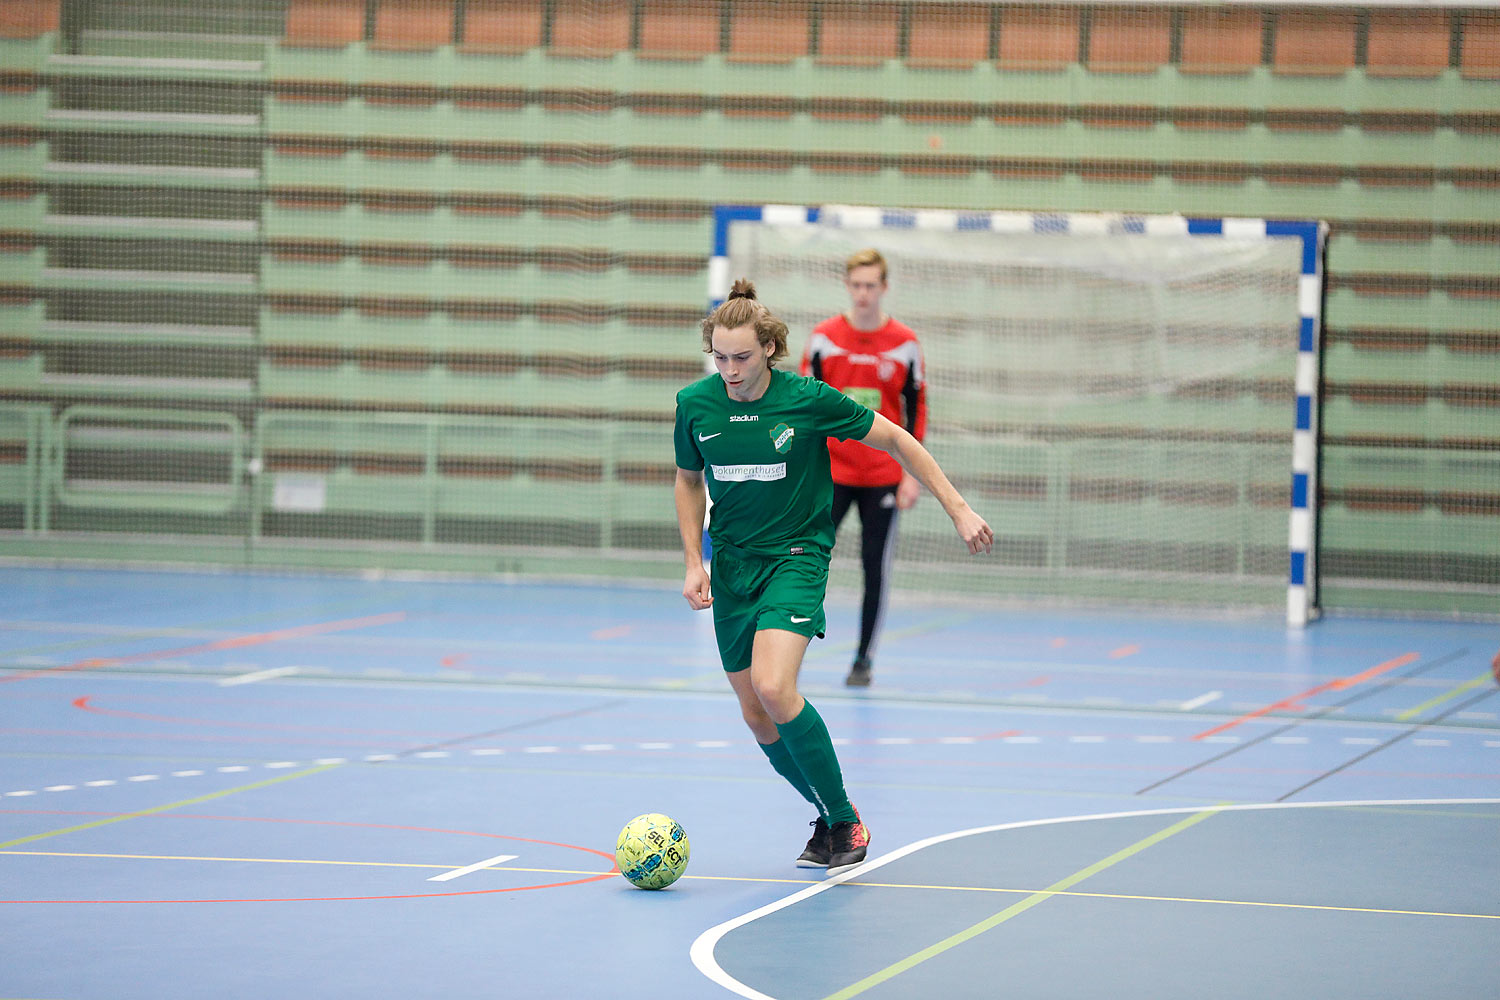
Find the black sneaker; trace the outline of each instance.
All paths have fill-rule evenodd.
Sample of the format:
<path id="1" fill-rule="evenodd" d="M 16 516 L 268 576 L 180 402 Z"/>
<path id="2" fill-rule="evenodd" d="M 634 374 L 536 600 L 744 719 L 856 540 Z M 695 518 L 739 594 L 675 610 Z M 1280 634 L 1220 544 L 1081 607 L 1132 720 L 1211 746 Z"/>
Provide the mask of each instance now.
<path id="1" fill-rule="evenodd" d="M 830 829 L 821 816 L 810 824 L 814 827 L 814 831 L 803 852 L 796 860 L 795 865 L 802 868 L 827 867 L 832 851 Z"/>
<path id="2" fill-rule="evenodd" d="M 852 665 L 845 681 L 846 686 L 855 687 L 868 687 L 871 682 L 871 666 L 868 660 L 863 658 L 857 658 Z"/>
<path id="3" fill-rule="evenodd" d="M 855 867 L 865 860 L 870 837 L 867 827 L 857 817 L 856 821 L 835 823 L 830 830 L 831 854 L 827 866 L 828 875 L 836 875 Z"/>

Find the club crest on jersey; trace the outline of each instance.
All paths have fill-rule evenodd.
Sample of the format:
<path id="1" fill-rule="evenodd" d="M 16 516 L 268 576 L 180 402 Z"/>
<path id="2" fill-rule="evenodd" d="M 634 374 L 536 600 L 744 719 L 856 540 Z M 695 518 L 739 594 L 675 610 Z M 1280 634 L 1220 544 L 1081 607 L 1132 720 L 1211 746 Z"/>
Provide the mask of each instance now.
<path id="1" fill-rule="evenodd" d="M 784 423 L 779 423 L 769 431 L 770 438 L 777 453 L 784 454 L 790 449 L 796 430 Z"/>

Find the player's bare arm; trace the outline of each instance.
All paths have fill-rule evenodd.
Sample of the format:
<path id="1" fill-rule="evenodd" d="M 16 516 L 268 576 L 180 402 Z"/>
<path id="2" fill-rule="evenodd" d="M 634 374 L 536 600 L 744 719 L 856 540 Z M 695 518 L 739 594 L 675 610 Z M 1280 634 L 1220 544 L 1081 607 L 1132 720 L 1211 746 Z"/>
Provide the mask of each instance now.
<path id="1" fill-rule="evenodd" d="M 948 479 L 930 453 L 905 429 L 877 413 L 869 432 L 861 442 L 889 453 L 933 494 L 953 521 L 956 530 L 972 554 L 992 551 L 993 533 L 990 527 L 968 504 Z"/>
<path id="2" fill-rule="evenodd" d="M 674 498 L 685 557 L 685 579 L 683 595 L 694 610 L 705 610 L 713 601 L 709 576 L 703 565 L 702 542 L 703 525 L 707 509 L 707 500 L 704 476 L 701 471 L 679 469 L 675 471 Z"/>

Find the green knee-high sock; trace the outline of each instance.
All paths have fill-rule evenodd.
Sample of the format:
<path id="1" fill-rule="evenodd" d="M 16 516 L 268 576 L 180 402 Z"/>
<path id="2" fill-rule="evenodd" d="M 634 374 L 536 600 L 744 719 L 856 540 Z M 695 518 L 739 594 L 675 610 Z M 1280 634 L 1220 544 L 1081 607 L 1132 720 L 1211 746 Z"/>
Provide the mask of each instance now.
<path id="1" fill-rule="evenodd" d="M 812 804 L 817 805 L 817 798 L 787 748 L 785 740 L 779 739 L 770 744 L 759 744 L 775 770 L 779 774 L 805 799 Z"/>
<path id="2" fill-rule="evenodd" d="M 805 702 L 803 710 L 787 724 L 776 724 L 790 757 L 804 776 L 813 794 L 812 800 L 829 824 L 856 820 L 856 815 L 845 791 L 840 765 L 826 726 L 810 702 Z"/>

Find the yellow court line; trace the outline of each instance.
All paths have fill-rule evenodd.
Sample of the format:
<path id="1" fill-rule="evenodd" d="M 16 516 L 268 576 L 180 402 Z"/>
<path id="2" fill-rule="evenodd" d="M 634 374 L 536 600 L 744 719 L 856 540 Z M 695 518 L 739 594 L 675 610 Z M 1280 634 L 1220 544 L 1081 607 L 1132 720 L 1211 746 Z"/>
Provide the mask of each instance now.
<path id="1" fill-rule="evenodd" d="M 0 843 L 0 850 L 65 834 L 82 831 L 136 818 L 142 817 L 213 800 L 240 792 L 253 790 L 325 771 L 342 765 L 337 763 L 313 767 L 240 786 L 210 793 L 205 795 L 42 833 L 30 835 Z"/>
<path id="2" fill-rule="evenodd" d="M 91 852 L 29 851 L 0 850 L 0 856 L 68 857 L 77 858 L 176 861 L 249 863 L 416 868 L 450 870 L 460 866 L 453 864 L 410 863 L 309 859 L 128 854 Z M 609 873 L 596 870 L 591 871 L 512 866 L 492 866 L 482 870 L 542 874 L 595 876 Z"/>
<path id="3" fill-rule="evenodd" d="M 449 870 L 459 866 L 455 864 L 411 863 L 313 859 L 132 854 L 95 852 L 35 851 L 0 849 L 0 856 L 58 857 L 100 859 L 285 864 L 417 868 Z M 596 870 L 557 869 L 508 865 L 495 865 L 482 870 L 487 871 L 558 875 L 595 876 L 609 873 Z M 810 885 L 822 880 L 717 876 L 685 876 L 685 880 Z M 958 888 L 918 886 L 913 888 Z"/>
<path id="4" fill-rule="evenodd" d="M 951 892 L 989 893 L 1036 896 L 1049 895 L 1082 898 L 1115 899 L 1135 901 L 1203 904 L 1394 915 L 1500 920 L 1500 914 L 1410 910 L 1383 908 L 1245 900 L 1071 891 L 1050 888 L 1043 890 L 1017 888 L 869 882 L 865 881 L 850 881 L 844 884 L 852 888 L 906 889 Z M 744 882 L 812 885 L 821 880 L 801 880 L 748 877 L 704 876 L 685 875 L 682 880 Z"/>
<path id="5" fill-rule="evenodd" d="M 1500 819 L 1500 812 L 1463 811 L 1416 807 L 1407 809 L 1383 808 L 1369 806 L 1350 807 L 1351 811 L 1365 812 L 1390 815 L 1473 819 L 1488 822 Z"/>
<path id="6" fill-rule="evenodd" d="M 1453 689 L 1396 715 L 1395 719 L 1399 721 L 1407 721 L 1438 705 L 1491 681 L 1493 676 L 1488 670 L 1474 678 L 1461 684 Z"/>
<path id="7" fill-rule="evenodd" d="M 1500 920 L 1500 914 L 1410 910 L 1385 908 L 1190 897 L 1177 897 L 1135 894 L 1083 892 L 1051 888 L 1044 890 L 998 887 L 852 881 L 848 886 L 864 889 L 892 889 L 1023 895 L 1033 896 L 1052 895 L 1068 897 L 1255 907 L 1390 915 Z M 245 863 L 439 869 L 450 870 L 454 864 L 412 863 L 314 859 L 127 854 L 117 853 L 0 850 L 2 856 L 62 857 L 105 859 Z M 682 880 L 753 883 L 813 885 L 821 880 L 750 877 L 685 875 Z M 597 871 L 510 866 L 492 866 L 485 871 L 584 876 L 605 874 Z"/>
<path id="8" fill-rule="evenodd" d="M 455 866 L 421 863 L 404 863 L 336 860 L 236 857 L 160 855 L 81 852 L 25 851 L 0 850 L 0 855 L 12 856 L 63 857 L 98 859 L 251 863 L 345 866 L 355 866 L 446 869 Z"/>
<path id="9" fill-rule="evenodd" d="M 133 854 L 90 852 L 0 850 L 0 856 L 60 857 L 102 859 L 285 864 L 414 868 L 450 870 L 459 866 L 451 863 L 440 864 L 308 859 Z M 595 876 L 609 873 L 595 870 L 558 869 L 508 865 L 487 866 L 484 871 L 558 875 Z M 822 880 L 719 876 L 689 876 L 684 880 L 781 884 L 812 885 Z M 912 886 L 918 888 L 956 889 L 960 887 Z M 902 886 L 889 886 L 893 888 L 906 888 Z"/>
<path id="10" fill-rule="evenodd" d="M 851 881 L 846 885 L 863 888 L 923 889 L 949 891 L 1018 894 L 1039 894 L 1043 892 L 1051 895 L 1081 898 L 1116 899 L 1135 901 L 1184 903 L 1381 914 L 1405 916 L 1421 916 L 1500 920 L 1500 914 L 1427 911 L 1317 904 L 1287 903 L 1283 902 L 1185 897 L 1167 897 L 1151 895 L 984 887 L 941 886 L 912 884 L 874 883 Z"/>
<path id="11" fill-rule="evenodd" d="M 1043 890 L 1035 892 L 993 916 L 886 967 L 828 996 L 823 1000 L 846 1000 L 866 991 L 1003 923 L 1080 882 L 1138 853 L 1219 813 L 1221 809 L 1211 808 L 1193 814 L 1066 877 Z"/>

